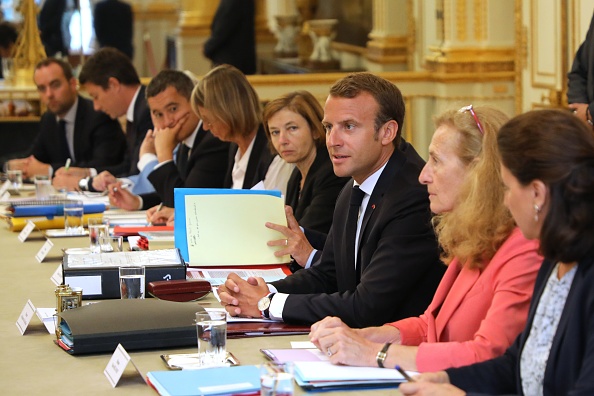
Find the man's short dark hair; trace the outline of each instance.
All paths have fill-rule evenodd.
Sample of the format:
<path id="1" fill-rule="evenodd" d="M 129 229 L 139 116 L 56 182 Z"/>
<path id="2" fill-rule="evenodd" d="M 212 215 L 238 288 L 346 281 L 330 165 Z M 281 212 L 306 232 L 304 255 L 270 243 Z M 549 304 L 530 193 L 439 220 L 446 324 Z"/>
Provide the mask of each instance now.
<path id="1" fill-rule="evenodd" d="M 2 21 L 4 22 L 0 22 L 0 47 L 8 49 L 12 44 L 16 43 L 18 37 L 18 33 L 16 28 L 13 24 L 6 21 Z"/>
<path id="2" fill-rule="evenodd" d="M 114 48 L 104 47 L 88 58 L 79 75 L 79 80 L 81 84 L 90 83 L 100 86 L 105 90 L 108 88 L 109 78 L 114 78 L 124 85 L 132 86 L 140 84 L 140 79 L 135 69 L 130 60 L 125 54 Z"/>
<path id="3" fill-rule="evenodd" d="M 395 120 L 398 124 L 398 130 L 396 138 L 394 140 L 394 146 L 399 147 L 405 112 L 405 105 L 403 97 L 399 89 L 392 82 L 368 72 L 361 72 L 348 75 L 338 81 L 331 87 L 330 92 L 331 96 L 346 98 L 354 98 L 363 92 L 367 92 L 375 99 L 378 104 L 378 112 L 375 119 L 375 131 L 377 132 L 382 125 L 391 120 Z"/>
<path id="4" fill-rule="evenodd" d="M 55 64 L 59 66 L 62 70 L 65 77 L 68 82 L 73 78 L 73 72 L 70 64 L 60 59 L 50 57 L 45 59 L 44 59 L 38 63 L 35 67 L 35 71 L 43 67 L 47 67 L 51 65 L 51 64 Z"/>
<path id="5" fill-rule="evenodd" d="M 154 78 L 152 78 L 146 89 L 146 99 L 154 97 L 164 91 L 169 87 L 175 88 L 179 94 L 183 96 L 190 102 L 192 92 L 195 84 L 190 77 L 181 71 L 173 70 L 163 70 L 157 74 Z"/>

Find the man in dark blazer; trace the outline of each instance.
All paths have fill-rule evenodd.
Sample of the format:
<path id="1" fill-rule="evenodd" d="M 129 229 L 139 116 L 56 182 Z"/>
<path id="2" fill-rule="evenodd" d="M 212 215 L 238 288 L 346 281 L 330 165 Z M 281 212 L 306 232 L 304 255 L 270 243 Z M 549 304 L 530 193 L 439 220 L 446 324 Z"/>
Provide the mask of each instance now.
<path id="1" fill-rule="evenodd" d="M 229 64 L 234 66 L 247 75 L 256 73 L 255 14 L 255 4 L 254 0 L 221 0 L 214 17 L 211 27 L 211 35 L 204 45 L 203 50 L 204 55 L 212 61 L 214 66 L 222 64 Z"/>
<path id="2" fill-rule="evenodd" d="M 153 161 L 158 163 L 148 175 L 148 179 L 155 188 L 155 193 L 135 195 L 126 190 L 119 188 L 117 183 L 110 188 L 110 201 L 121 208 L 130 210 L 145 209 L 163 203 L 163 210 L 174 207 L 174 188 L 188 187 L 211 188 L 222 188 L 227 168 L 227 158 L 230 144 L 215 138 L 209 131 L 205 131 L 198 116 L 191 108 L 190 99 L 194 83 L 187 75 L 180 71 L 164 70 L 152 79 L 146 90 L 147 98 L 156 130 L 147 133 L 141 161 Z"/>
<path id="3" fill-rule="evenodd" d="M 140 79 L 129 58 L 121 52 L 113 48 L 106 47 L 99 50 L 85 62 L 79 76 L 79 80 L 82 87 L 91 97 L 96 110 L 104 112 L 113 119 L 126 115 L 126 130 L 127 150 L 123 161 L 116 165 L 109 167 L 99 176 L 92 170 L 84 170 L 78 183 L 81 190 L 104 191 L 108 182 L 113 181 L 114 177 L 135 175 L 139 173 L 138 164 L 140 147 L 148 130 L 154 128 L 145 96 L 145 87 L 141 85 Z"/>
<path id="4" fill-rule="evenodd" d="M 45 49 L 47 56 L 52 57 L 58 53 L 60 53 L 64 56 L 68 55 L 68 43 L 64 43 L 64 36 L 62 32 L 62 19 L 66 10 L 66 0 L 45 0 L 38 17 L 38 24 L 40 32 L 40 37 Z"/>
<path id="5" fill-rule="evenodd" d="M 35 65 L 34 80 L 42 102 L 49 109 L 41 118 L 39 132 L 32 146 L 30 158 L 13 160 L 9 162 L 11 168 L 22 168 L 25 177 L 31 177 L 37 174 L 54 174 L 68 162 L 74 166 L 83 167 L 93 167 L 101 170 L 122 161 L 126 147 L 126 141 L 118 122 L 109 118 L 105 114 L 94 110 L 92 102 L 78 95 L 77 90 L 77 82 L 69 65 L 61 60 L 48 58 Z M 57 175 L 53 181 L 56 187 L 64 187 Z"/>
<path id="6" fill-rule="evenodd" d="M 320 262 L 310 268 L 268 285 L 260 278 L 241 279 L 233 273 L 219 289 L 221 301 L 231 315 L 261 316 L 293 323 L 313 323 L 329 315 L 338 316 L 351 327 L 380 325 L 389 321 L 421 314 L 431 300 L 445 269 L 439 258 L 437 242 L 431 224 L 427 189 L 417 181 L 424 162 L 409 143 L 401 142 L 400 128 L 404 119 L 404 101 L 398 88 L 388 81 L 369 73 L 356 73 L 339 80 L 331 89 L 325 106 L 323 123 L 326 131 L 326 141 L 335 174 L 341 177 L 351 176 L 353 181 L 348 182 L 337 200 L 332 226 L 325 244 Z M 355 202 L 350 199 L 356 194 L 363 198 Z"/>
<path id="7" fill-rule="evenodd" d="M 112 47 L 118 49 L 131 59 L 133 59 L 134 48 L 133 47 L 133 14 L 131 5 L 120 0 L 104 0 L 99 2 L 95 6 L 93 16 L 93 23 L 96 37 L 100 47 Z"/>

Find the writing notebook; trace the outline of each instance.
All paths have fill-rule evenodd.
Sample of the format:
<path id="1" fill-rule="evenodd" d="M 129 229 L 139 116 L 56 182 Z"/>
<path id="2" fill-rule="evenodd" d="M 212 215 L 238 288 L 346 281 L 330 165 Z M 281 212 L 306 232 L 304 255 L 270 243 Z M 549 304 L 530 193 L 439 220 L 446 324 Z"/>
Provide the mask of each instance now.
<path id="1" fill-rule="evenodd" d="M 279 232 L 266 228 L 265 223 L 270 222 L 287 226 L 283 200 L 280 191 L 220 189 L 195 189 L 174 189 L 175 205 L 175 246 L 180 249 L 183 258 L 190 266 L 229 266 L 282 264 L 291 261 L 289 256 L 275 257 L 274 252 L 280 248 L 267 246 L 267 241 L 284 239 L 284 235 Z"/>

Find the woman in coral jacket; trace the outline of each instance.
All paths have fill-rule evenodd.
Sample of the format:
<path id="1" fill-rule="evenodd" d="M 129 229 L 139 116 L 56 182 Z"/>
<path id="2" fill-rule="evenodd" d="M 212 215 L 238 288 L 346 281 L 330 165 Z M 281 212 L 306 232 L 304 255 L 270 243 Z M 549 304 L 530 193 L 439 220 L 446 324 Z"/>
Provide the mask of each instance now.
<path id="1" fill-rule="evenodd" d="M 405 319 L 378 327 L 351 329 L 337 318 L 328 317 L 313 325 L 310 337 L 316 346 L 330 357 L 331 363 L 364 366 L 394 367 L 398 365 L 407 370 L 430 371 L 465 365 L 489 359 L 502 354 L 524 327 L 536 275 L 542 259 L 537 252 L 537 243 L 524 238 L 503 202 L 504 191 L 501 179 L 496 143 L 498 129 L 508 119 L 504 114 L 493 108 L 467 106 L 457 111 L 448 111 L 435 119 L 436 129 L 429 148 L 429 159 L 419 178 L 420 182 L 427 186 L 439 242 L 443 250 L 442 260 L 449 265 L 432 301 L 423 315 Z"/>

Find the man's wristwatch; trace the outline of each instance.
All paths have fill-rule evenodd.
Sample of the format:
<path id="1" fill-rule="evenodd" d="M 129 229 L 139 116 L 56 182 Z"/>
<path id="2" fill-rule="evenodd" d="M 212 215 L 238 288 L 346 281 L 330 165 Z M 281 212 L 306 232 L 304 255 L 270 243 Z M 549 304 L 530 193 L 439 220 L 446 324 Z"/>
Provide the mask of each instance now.
<path id="1" fill-rule="evenodd" d="M 378 352 L 376 356 L 376 360 L 378 367 L 383 368 L 384 368 L 384 364 L 385 360 L 387 357 L 387 352 L 391 344 L 392 343 L 386 343 L 382 349 Z"/>
<path id="2" fill-rule="evenodd" d="M 270 308 L 271 301 L 275 294 L 276 293 L 271 293 L 266 296 L 260 299 L 258 302 L 257 306 L 260 311 L 263 318 L 270 319 L 269 306 Z"/>
<path id="3" fill-rule="evenodd" d="M 81 191 L 89 191 L 89 183 L 91 178 L 89 177 L 87 177 L 80 180 L 79 179 L 78 186 Z"/>

